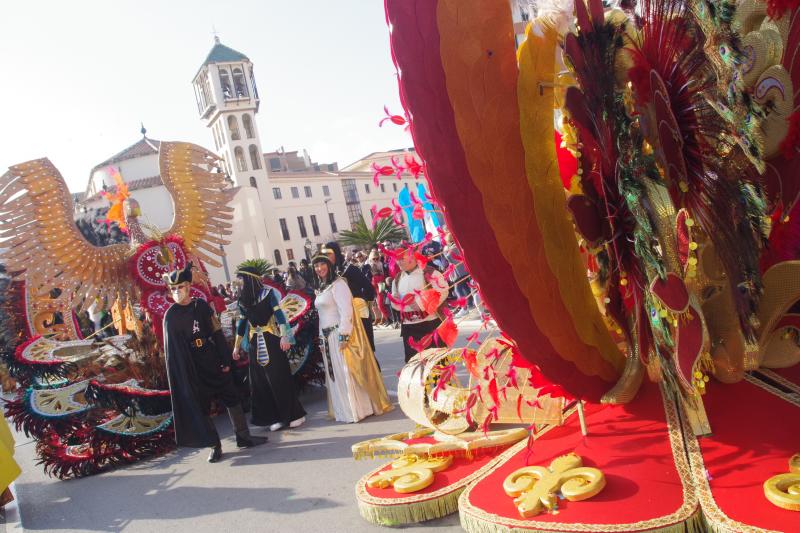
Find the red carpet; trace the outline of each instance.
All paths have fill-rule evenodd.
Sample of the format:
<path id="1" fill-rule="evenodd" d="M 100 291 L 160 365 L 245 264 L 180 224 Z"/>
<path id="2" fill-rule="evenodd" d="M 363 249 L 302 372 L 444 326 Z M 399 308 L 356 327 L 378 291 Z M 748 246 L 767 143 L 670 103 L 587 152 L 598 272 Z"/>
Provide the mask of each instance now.
<path id="1" fill-rule="evenodd" d="M 569 531 L 569 525 L 631 524 L 628 530 L 644 530 L 685 522 L 697 512 L 697 502 L 691 490 L 684 496 L 684 485 L 673 457 L 664 405 L 657 385 L 646 383 L 633 404 L 628 406 L 588 406 L 586 411 L 589 437 L 581 436 L 577 417 L 572 417 L 566 424 L 547 433 L 534 443 L 528 464 L 548 466 L 554 458 L 573 451 L 583 457 L 584 465 L 599 468 L 606 476 L 607 484 L 604 490 L 593 498 L 580 502 L 559 501 L 558 514 L 541 514 L 530 519 L 522 519 L 510 498 L 502 491 L 502 484 L 507 475 L 525 465 L 527 451 L 522 450 L 466 491 L 461 500 L 462 525 L 468 530 L 478 530 L 487 523 L 519 528 L 550 529 L 559 523 L 558 528 Z M 690 475 L 679 443 L 677 453 L 685 477 Z"/>
<path id="2" fill-rule="evenodd" d="M 704 398 L 713 436 L 698 440 L 713 497 L 713 503 L 703 499 L 701 485 L 701 503 L 709 519 L 714 520 L 714 501 L 720 511 L 732 519 L 747 525 L 787 532 L 800 531 L 800 513 L 781 509 L 770 503 L 764 496 L 762 485 L 770 476 L 788 472 L 788 460 L 794 454 L 800 452 L 800 408 L 777 396 L 749 382 L 743 381 L 732 385 L 712 384 Z"/>

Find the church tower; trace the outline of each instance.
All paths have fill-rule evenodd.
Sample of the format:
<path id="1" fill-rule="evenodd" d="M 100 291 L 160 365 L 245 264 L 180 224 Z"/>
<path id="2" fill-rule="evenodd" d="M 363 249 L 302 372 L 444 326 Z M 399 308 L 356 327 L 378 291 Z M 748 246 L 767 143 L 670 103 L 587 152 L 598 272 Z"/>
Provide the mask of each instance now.
<path id="1" fill-rule="evenodd" d="M 215 35 L 215 43 L 193 80 L 199 115 L 206 125 L 211 129 L 217 153 L 225 162 L 226 172 L 237 186 L 266 187 L 267 174 L 255 118 L 259 108 L 259 98 L 251 62 L 245 55 L 222 44 Z"/>

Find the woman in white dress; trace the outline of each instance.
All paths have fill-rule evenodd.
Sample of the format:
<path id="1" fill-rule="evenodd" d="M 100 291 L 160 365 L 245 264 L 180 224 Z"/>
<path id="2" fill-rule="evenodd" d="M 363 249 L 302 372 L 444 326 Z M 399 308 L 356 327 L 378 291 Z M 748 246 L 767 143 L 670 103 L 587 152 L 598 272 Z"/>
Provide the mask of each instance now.
<path id="1" fill-rule="evenodd" d="M 373 414 L 383 414 L 392 408 L 361 320 L 352 320 L 355 315 L 353 298 L 346 280 L 336 275 L 330 259 L 323 253 L 313 258 L 312 263 L 319 282 L 315 304 L 318 312 L 324 364 L 329 402 L 329 410 L 337 421 L 356 422 Z"/>

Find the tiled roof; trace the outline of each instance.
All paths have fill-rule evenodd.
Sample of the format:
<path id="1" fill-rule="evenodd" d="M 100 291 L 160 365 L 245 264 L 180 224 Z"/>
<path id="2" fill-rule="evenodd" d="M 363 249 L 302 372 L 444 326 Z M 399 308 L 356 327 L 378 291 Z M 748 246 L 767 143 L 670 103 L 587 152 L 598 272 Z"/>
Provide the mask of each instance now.
<path id="1" fill-rule="evenodd" d="M 161 176 L 157 175 L 149 177 L 133 180 L 127 183 L 129 191 L 133 191 L 157 186 L 162 184 Z"/>
<path id="2" fill-rule="evenodd" d="M 121 161 L 143 156 L 158 154 L 160 145 L 160 141 L 143 137 L 142 139 L 94 167 L 90 173 L 90 179 L 95 170 Z"/>
<path id="3" fill-rule="evenodd" d="M 212 48 L 207 57 L 200 67 L 199 72 L 205 65 L 216 63 L 242 61 L 249 61 L 249 58 L 245 55 L 229 47 L 222 44 L 217 40 L 215 44 Z"/>
<path id="4" fill-rule="evenodd" d="M 126 182 L 129 192 L 163 185 L 160 175 L 150 177 L 142 178 Z M 85 193 L 81 193 L 82 198 L 80 200 L 81 202 L 86 201 L 93 200 L 99 197 L 100 193 L 98 192 L 90 197 L 86 197 Z"/>

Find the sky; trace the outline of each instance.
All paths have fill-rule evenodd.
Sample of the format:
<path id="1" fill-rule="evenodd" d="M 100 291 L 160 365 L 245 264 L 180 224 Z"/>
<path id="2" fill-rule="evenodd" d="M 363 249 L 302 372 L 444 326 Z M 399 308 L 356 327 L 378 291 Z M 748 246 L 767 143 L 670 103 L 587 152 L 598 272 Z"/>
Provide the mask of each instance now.
<path id="1" fill-rule="evenodd" d="M 59 169 L 72 192 L 84 191 L 92 167 L 141 139 L 140 122 L 147 128 L 147 136 L 156 140 L 189 141 L 213 150 L 213 136 L 199 118 L 191 81 L 213 45 L 214 29 L 222 43 L 248 56 L 253 64 L 261 102 L 257 119 L 263 151 L 306 149 L 317 163 L 339 162 L 340 168 L 372 152 L 411 146 L 410 135 L 394 125 L 377 126 L 386 104 L 395 114 L 400 112 L 396 75 L 390 52 L 382 0 L 283 0 L 171 1 L 131 0 L 65 2 L 28 0 L 5 5 L 0 23 L 0 47 L 4 68 L 0 97 L 5 109 L 0 127 L 0 168 L 47 156 Z"/>

